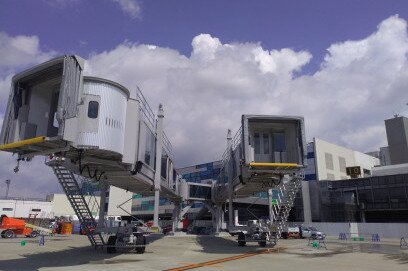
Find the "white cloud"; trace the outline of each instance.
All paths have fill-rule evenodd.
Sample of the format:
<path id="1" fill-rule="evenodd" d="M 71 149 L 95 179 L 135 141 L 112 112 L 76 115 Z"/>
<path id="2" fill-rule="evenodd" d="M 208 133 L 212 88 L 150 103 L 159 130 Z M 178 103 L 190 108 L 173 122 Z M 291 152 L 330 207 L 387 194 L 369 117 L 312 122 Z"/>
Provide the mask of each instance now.
<path id="1" fill-rule="evenodd" d="M 12 72 L 14 72 L 18 69 L 26 66 L 36 64 L 44 61 L 50 58 L 55 55 L 55 51 L 49 51 L 45 52 L 41 50 L 39 42 L 39 38 L 36 36 L 16 36 L 12 37 L 4 32 L 0 32 L 0 78 Z"/>
<path id="2" fill-rule="evenodd" d="M 141 6 L 138 0 L 111 0 L 114 2 L 118 4 L 124 13 L 131 17 L 133 19 L 140 19 L 141 17 Z"/>
<path id="3" fill-rule="evenodd" d="M 224 44 L 217 38 L 203 33 L 193 39 L 191 56 L 187 58 L 175 50 L 158 47 L 154 50 L 149 50 L 148 46 L 125 43 L 110 51 L 92 56 L 88 62 L 90 73 L 116 80 L 130 88 L 140 85 L 155 108 L 159 102 L 163 102 L 166 110 L 166 127 L 174 145 L 178 165 L 187 165 L 219 158 L 225 145 L 226 128 L 238 128 L 241 114 L 284 114 L 305 116 L 308 140 L 315 136 L 362 151 L 374 149 L 385 144 L 385 131 L 383 125 L 383 120 L 392 116 L 395 108 L 401 108 L 401 98 L 407 98 L 408 81 L 407 62 L 408 43 L 405 20 L 393 16 L 380 23 L 376 32 L 362 40 L 340 42 L 330 46 L 319 71 L 312 75 L 293 77 L 293 73 L 300 70 L 312 57 L 308 51 L 297 51 L 287 48 L 276 50 L 267 50 L 257 43 L 242 43 Z"/>

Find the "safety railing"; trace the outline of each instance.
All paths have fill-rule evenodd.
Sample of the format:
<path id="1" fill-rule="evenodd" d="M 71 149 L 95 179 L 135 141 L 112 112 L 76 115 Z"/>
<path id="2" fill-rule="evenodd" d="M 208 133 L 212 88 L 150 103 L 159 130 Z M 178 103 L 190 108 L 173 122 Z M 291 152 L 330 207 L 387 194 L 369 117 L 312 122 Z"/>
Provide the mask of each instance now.
<path id="1" fill-rule="evenodd" d="M 139 87 L 137 89 L 137 98 L 140 103 L 140 110 L 142 113 L 147 123 L 154 132 L 155 129 L 155 123 L 156 117 L 154 113 L 143 94 Z"/>

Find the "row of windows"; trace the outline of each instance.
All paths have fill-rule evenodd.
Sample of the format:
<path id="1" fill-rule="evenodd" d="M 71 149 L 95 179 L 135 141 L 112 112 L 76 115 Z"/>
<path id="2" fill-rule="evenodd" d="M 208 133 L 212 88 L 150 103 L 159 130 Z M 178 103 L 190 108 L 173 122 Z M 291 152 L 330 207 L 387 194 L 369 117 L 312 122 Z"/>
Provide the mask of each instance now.
<path id="1" fill-rule="evenodd" d="M 13 211 L 13 208 L 12 208 L 4 207 L 6 208 L 2 208 L 2 211 Z M 33 212 L 41 212 L 41 209 L 38 209 L 34 208 L 30 210 Z"/>
<path id="2" fill-rule="evenodd" d="M 334 168 L 333 155 L 329 153 L 325 153 L 325 159 L 326 169 L 333 170 L 334 170 Z M 346 159 L 343 157 L 338 157 L 339 167 L 340 172 L 346 173 Z"/>

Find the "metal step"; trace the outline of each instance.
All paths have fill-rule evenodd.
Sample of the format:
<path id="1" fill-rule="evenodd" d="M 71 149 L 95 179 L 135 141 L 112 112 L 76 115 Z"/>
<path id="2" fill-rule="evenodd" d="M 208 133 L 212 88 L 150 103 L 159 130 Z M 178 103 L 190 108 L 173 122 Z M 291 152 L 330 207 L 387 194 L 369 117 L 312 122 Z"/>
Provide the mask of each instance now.
<path id="1" fill-rule="evenodd" d="M 53 170 L 66 195 L 82 226 L 85 230 L 88 238 L 92 246 L 97 247 L 101 247 L 105 246 L 105 242 L 100 232 L 92 232 L 87 230 L 89 226 L 96 228 L 97 224 L 90 210 L 89 203 L 85 199 L 84 195 L 83 195 L 77 180 L 74 174 L 67 169 L 56 161 L 52 161 L 54 162 L 48 164 Z M 98 203 L 95 200 L 91 205 L 96 206 L 94 205 Z"/>
<path id="2" fill-rule="evenodd" d="M 295 198 L 298 191 L 301 186 L 302 178 L 294 178 L 288 182 L 283 183 L 279 189 L 278 194 L 277 205 L 273 209 L 274 216 L 272 221 L 272 225 L 277 229 L 277 236 L 280 237 L 282 233 L 286 228 L 287 222 L 291 208 L 293 207 Z"/>

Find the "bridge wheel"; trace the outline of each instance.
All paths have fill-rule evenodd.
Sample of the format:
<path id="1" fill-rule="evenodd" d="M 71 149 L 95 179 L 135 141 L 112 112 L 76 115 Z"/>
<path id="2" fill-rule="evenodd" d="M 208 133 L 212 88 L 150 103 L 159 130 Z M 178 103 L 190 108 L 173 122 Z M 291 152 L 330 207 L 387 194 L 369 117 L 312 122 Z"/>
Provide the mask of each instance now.
<path id="1" fill-rule="evenodd" d="M 263 240 L 257 243 L 262 247 L 266 247 L 266 234 L 264 233 L 261 234 L 261 240 Z"/>
<path id="2" fill-rule="evenodd" d="M 245 234 L 241 232 L 239 233 L 238 234 L 238 246 L 241 246 L 242 247 L 246 245 L 245 236 Z"/>
<path id="3" fill-rule="evenodd" d="M 146 243 L 146 239 L 144 235 L 141 234 L 137 236 L 136 243 L 137 247 L 136 248 L 136 253 L 139 254 L 143 254 L 145 251 Z"/>
<path id="4" fill-rule="evenodd" d="M 110 236 L 109 237 L 107 243 L 107 253 L 111 254 L 116 253 L 116 246 L 115 248 L 117 237 L 114 235 Z"/>

